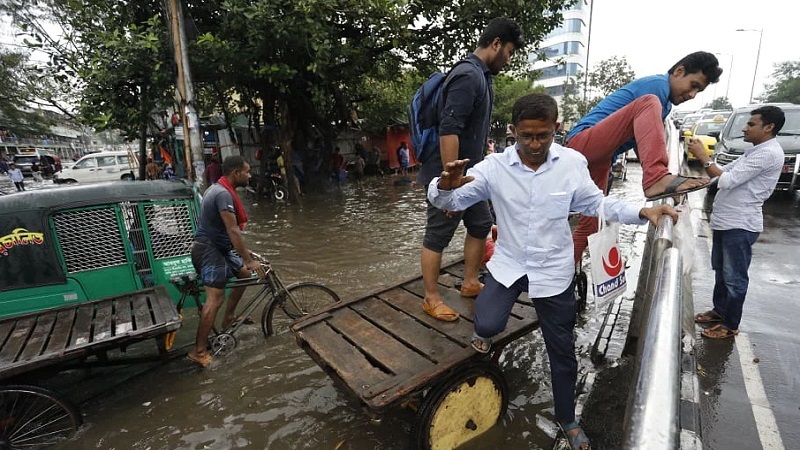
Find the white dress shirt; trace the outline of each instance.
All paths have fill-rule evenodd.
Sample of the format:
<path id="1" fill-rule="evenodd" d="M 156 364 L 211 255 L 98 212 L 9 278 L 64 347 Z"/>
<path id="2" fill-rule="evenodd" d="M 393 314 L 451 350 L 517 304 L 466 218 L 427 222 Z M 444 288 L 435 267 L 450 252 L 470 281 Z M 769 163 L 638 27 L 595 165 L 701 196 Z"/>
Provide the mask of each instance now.
<path id="1" fill-rule="evenodd" d="M 773 138 L 756 146 L 747 149 L 741 157 L 722 167 L 723 173 L 719 178 L 717 191 L 709 224 L 712 230 L 742 229 L 753 232 L 763 232 L 763 218 L 762 207 L 764 202 L 774 191 L 784 163 L 784 152 L 777 139 Z"/>
<path id="2" fill-rule="evenodd" d="M 527 275 L 529 282 L 529 294 L 531 298 L 555 296 L 565 291 L 573 281 L 574 269 L 572 236 L 568 220 L 570 211 L 576 211 L 591 216 L 597 216 L 604 196 L 591 179 L 586 158 L 577 151 L 552 143 L 545 162 L 535 171 L 523 164 L 514 145 L 509 147 L 502 153 L 491 154 L 468 171 L 467 175 L 475 177 L 473 181 L 457 189 L 447 191 L 437 189 L 438 177 L 432 180 L 428 188 L 428 198 L 432 204 L 441 209 L 460 211 L 480 201 L 491 200 L 497 218 L 498 235 L 494 253 L 487 267 L 494 278 L 504 286 L 509 287 L 522 276 Z M 607 220 L 631 224 L 643 224 L 648 221 L 639 217 L 640 207 L 609 197 L 605 197 L 604 212 Z"/>

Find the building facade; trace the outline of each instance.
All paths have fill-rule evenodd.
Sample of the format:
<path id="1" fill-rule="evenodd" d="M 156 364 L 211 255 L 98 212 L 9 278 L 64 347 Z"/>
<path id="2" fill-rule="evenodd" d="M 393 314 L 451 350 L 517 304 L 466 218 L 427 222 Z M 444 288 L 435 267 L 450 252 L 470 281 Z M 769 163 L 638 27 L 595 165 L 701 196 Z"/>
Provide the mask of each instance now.
<path id="1" fill-rule="evenodd" d="M 546 93 L 556 98 L 559 103 L 564 91 L 565 82 L 570 78 L 586 71 L 587 58 L 589 41 L 589 34 L 592 0 L 577 0 L 576 4 L 569 10 L 563 12 L 563 24 L 546 36 L 536 54 L 531 57 L 543 56 L 547 59 L 534 61 L 534 69 L 539 70 L 541 73 L 535 84 L 544 86 Z"/>

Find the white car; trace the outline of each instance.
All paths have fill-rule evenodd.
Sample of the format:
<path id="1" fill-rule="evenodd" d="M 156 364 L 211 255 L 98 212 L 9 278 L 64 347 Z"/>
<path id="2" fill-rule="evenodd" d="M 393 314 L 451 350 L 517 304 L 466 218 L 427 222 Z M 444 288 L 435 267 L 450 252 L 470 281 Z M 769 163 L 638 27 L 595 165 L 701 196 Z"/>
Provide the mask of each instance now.
<path id="1" fill-rule="evenodd" d="M 79 159 L 76 163 L 69 167 L 64 167 L 57 177 L 54 181 L 58 183 L 90 183 L 108 181 L 126 180 L 127 181 L 135 179 L 135 171 L 137 167 L 135 159 L 131 159 L 127 151 L 112 151 L 87 154 Z"/>

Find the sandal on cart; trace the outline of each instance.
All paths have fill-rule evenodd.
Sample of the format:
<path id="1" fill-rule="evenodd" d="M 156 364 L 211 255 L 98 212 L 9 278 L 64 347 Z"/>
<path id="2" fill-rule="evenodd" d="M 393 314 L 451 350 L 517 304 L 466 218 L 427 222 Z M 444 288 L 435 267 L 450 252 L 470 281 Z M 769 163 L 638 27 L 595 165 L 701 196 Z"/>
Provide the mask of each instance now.
<path id="1" fill-rule="evenodd" d="M 459 313 L 448 306 L 445 303 L 441 302 L 435 305 L 436 306 L 431 306 L 427 301 L 423 301 L 422 307 L 425 312 L 432 317 L 438 320 L 447 322 L 451 322 L 456 321 L 459 317 Z"/>
<path id="2" fill-rule="evenodd" d="M 476 337 L 471 340 L 471 345 L 474 350 L 480 353 L 484 354 L 488 353 L 491 349 L 492 345 L 491 341 L 487 341 Z"/>

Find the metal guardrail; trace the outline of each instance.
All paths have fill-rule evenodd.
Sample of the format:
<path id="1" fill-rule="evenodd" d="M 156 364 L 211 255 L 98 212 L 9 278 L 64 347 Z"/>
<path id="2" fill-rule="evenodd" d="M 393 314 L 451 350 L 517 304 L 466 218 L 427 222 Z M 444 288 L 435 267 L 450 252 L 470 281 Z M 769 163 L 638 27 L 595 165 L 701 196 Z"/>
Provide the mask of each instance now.
<path id="1" fill-rule="evenodd" d="M 681 345 L 682 329 L 681 315 L 683 307 L 682 288 L 682 260 L 679 250 L 673 247 L 673 219 L 665 216 L 661 218 L 657 227 L 648 234 L 648 240 L 640 278 L 639 287 L 644 293 L 639 311 L 639 326 L 634 382 L 626 413 L 624 445 L 625 450 L 670 450 L 678 448 L 680 439 L 680 414 L 682 349 Z M 680 165 L 680 151 L 676 131 L 671 124 L 667 124 L 668 147 L 671 151 L 670 172 L 677 173 L 675 160 Z M 664 200 L 672 204 L 672 199 Z"/>

